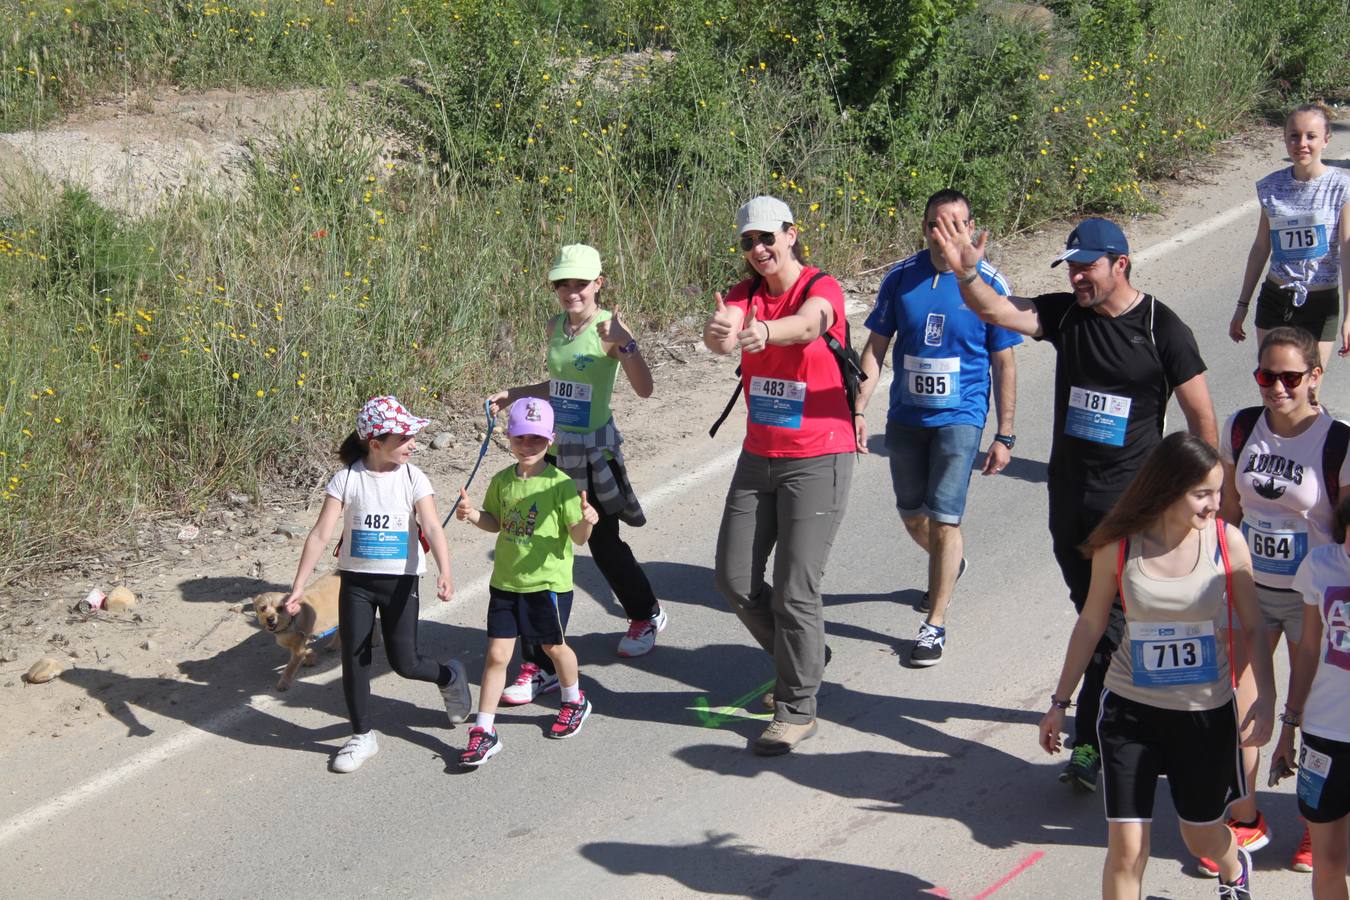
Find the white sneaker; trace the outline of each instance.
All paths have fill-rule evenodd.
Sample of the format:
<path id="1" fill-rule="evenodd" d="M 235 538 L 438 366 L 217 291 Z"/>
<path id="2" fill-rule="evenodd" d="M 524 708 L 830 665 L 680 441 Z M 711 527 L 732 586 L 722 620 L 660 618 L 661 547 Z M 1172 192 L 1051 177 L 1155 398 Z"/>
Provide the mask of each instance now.
<path id="1" fill-rule="evenodd" d="M 537 664 L 527 662 L 522 665 L 514 682 L 502 691 L 501 705 L 516 706 L 531 703 L 539 695 L 560 689 L 557 675 L 544 672 Z"/>
<path id="2" fill-rule="evenodd" d="M 335 756 L 332 762 L 332 771 L 339 773 L 350 773 L 356 771 L 369 758 L 377 753 L 379 748 L 374 730 L 361 734 L 354 734 L 343 746 Z"/>
<path id="3" fill-rule="evenodd" d="M 460 661 L 452 659 L 445 663 L 451 672 L 452 677 L 448 684 L 440 688 L 448 718 L 451 724 L 462 724 L 472 710 L 472 699 L 465 669 Z"/>
<path id="4" fill-rule="evenodd" d="M 658 607 L 658 614 L 650 620 L 630 620 L 628 631 L 621 639 L 618 645 L 617 654 L 621 657 L 635 657 L 647 654 L 654 648 L 657 634 L 665 629 L 668 623 L 668 617 L 663 608 Z"/>

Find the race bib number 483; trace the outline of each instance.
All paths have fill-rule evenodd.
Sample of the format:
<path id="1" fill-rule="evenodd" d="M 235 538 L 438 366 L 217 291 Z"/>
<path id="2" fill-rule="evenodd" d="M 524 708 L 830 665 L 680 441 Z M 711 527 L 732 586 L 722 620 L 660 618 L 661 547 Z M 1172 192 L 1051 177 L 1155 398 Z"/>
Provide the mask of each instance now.
<path id="1" fill-rule="evenodd" d="M 754 424 L 796 429 L 801 427 L 806 389 L 805 382 L 755 376 L 750 379 L 748 394 L 749 418 Z"/>

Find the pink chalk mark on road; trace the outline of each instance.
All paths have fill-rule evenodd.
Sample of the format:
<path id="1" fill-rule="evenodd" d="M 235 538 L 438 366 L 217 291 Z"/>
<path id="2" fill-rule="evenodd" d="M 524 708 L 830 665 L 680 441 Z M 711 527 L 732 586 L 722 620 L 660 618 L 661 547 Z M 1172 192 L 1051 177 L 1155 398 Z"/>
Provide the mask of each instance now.
<path id="1" fill-rule="evenodd" d="M 1017 866 L 994 883 L 975 896 L 972 900 L 986 900 L 1036 863 L 1045 855 L 1043 851 L 1037 851 L 1030 854 L 1020 862 Z M 946 889 L 939 887 L 934 887 L 921 892 L 932 896 L 942 898 L 951 898 L 951 894 Z"/>

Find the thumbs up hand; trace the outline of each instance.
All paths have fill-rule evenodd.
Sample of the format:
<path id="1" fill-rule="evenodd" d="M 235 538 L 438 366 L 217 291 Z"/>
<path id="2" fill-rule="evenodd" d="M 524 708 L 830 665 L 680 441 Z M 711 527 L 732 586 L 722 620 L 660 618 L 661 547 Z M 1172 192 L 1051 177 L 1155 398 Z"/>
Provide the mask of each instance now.
<path id="1" fill-rule="evenodd" d="M 476 524 L 478 520 L 479 514 L 478 510 L 472 505 L 464 488 L 460 488 L 459 502 L 455 512 L 456 518 L 460 521 Z"/>
<path id="2" fill-rule="evenodd" d="M 581 511 L 583 520 L 593 526 L 598 523 L 599 519 L 598 512 L 588 502 L 586 490 L 582 490 L 580 493 Z"/>
<path id="3" fill-rule="evenodd" d="M 617 305 L 613 309 L 611 317 L 596 325 L 597 334 L 605 344 L 616 344 L 621 347 L 626 346 L 633 338 L 633 334 L 620 322 L 620 311 Z"/>
<path id="4" fill-rule="evenodd" d="M 714 312 L 706 326 L 706 335 L 718 343 L 728 343 L 735 335 L 739 309 L 727 306 L 720 291 L 714 293 L 716 304 Z M 728 352 L 724 349 L 718 352 Z"/>
<path id="5" fill-rule="evenodd" d="M 768 346 L 769 325 L 756 319 L 756 308 L 752 300 L 748 307 L 746 316 L 741 330 L 737 336 L 737 342 L 743 353 L 755 353 L 760 352 Z"/>

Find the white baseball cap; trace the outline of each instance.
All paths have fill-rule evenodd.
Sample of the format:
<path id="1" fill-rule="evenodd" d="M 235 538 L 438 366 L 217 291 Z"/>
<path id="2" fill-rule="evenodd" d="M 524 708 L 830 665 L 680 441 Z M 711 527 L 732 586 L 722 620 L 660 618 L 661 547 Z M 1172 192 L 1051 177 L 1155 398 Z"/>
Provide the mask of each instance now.
<path id="1" fill-rule="evenodd" d="M 788 205 L 784 202 L 772 196 L 762 195 L 750 200 L 739 208 L 736 215 L 736 225 L 738 234 L 743 234 L 749 231 L 776 232 L 782 229 L 785 223 L 794 224 L 795 220 Z"/>

